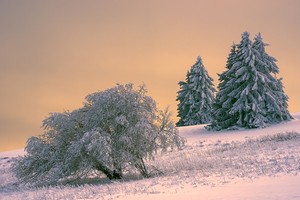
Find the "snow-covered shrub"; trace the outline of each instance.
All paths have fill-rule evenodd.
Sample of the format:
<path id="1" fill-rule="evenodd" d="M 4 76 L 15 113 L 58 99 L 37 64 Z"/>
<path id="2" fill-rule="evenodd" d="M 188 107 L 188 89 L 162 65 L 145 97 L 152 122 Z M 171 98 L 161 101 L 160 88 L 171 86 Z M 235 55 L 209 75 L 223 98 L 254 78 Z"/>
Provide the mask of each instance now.
<path id="1" fill-rule="evenodd" d="M 94 93 L 87 96 L 83 107 L 71 112 L 67 111 L 63 113 L 53 113 L 43 121 L 43 126 L 45 130 L 44 134 L 29 138 L 26 148 L 27 153 L 24 157 L 20 157 L 13 165 L 13 170 L 17 177 L 22 181 L 30 181 L 35 182 L 39 181 L 56 182 L 67 177 L 82 177 L 94 171 L 102 172 L 110 179 L 121 177 L 124 170 L 128 166 L 136 168 L 144 177 L 149 177 L 149 173 L 145 164 L 145 159 L 154 159 L 156 153 L 161 150 L 165 150 L 169 148 L 180 147 L 184 144 L 184 140 L 179 136 L 176 128 L 170 117 L 171 115 L 169 110 L 161 111 L 156 107 L 156 103 L 151 97 L 146 95 L 147 92 L 145 86 L 140 86 L 136 91 L 133 87 L 133 84 L 119 85 L 101 92 Z"/>

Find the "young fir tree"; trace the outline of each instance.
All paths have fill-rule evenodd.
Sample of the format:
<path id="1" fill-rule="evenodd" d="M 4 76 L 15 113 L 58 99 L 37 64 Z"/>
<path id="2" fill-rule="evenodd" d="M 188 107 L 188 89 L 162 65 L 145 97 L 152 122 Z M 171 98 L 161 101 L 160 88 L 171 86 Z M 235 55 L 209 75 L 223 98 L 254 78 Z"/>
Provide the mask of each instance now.
<path id="1" fill-rule="evenodd" d="M 237 48 L 236 54 L 230 54 L 228 61 L 232 59 L 233 60 L 225 72 L 220 75 L 219 91 L 216 98 L 216 102 L 214 105 L 214 119 L 212 123 L 208 128 L 212 128 L 218 130 L 230 128 L 241 127 L 250 128 L 263 127 L 271 123 L 275 123 L 279 121 L 290 119 L 290 116 L 287 110 L 287 97 L 284 93 L 282 87 L 281 79 L 275 79 L 274 74 L 278 73 L 278 68 L 275 63 L 276 60 L 265 53 L 264 48 L 265 44 L 263 44 L 260 35 L 256 37 L 253 46 L 247 31 L 242 34 L 242 39 Z"/>
<path id="2" fill-rule="evenodd" d="M 267 101 L 266 102 L 267 118 L 270 123 L 276 123 L 284 120 L 288 120 L 293 119 L 288 110 L 288 102 L 287 104 L 288 98 L 284 92 L 282 82 L 282 78 L 276 78 L 276 74 L 278 74 L 279 70 L 276 64 L 276 59 L 266 53 L 265 48 L 269 44 L 265 44 L 262 39 L 260 32 L 254 39 L 253 48 L 256 58 L 256 66 L 263 69 L 265 74 L 268 75 L 268 82 L 269 82 L 267 86 L 268 90 L 266 94 Z"/>
<path id="3" fill-rule="evenodd" d="M 177 124 L 179 126 L 190 125 L 203 124 L 211 122 L 212 116 L 211 117 L 212 104 L 214 100 L 214 96 L 215 88 L 214 90 L 213 80 L 208 74 L 203 64 L 200 55 L 195 63 L 188 72 L 186 78 L 186 82 L 179 82 L 180 88 L 178 94 L 177 101 L 179 101 L 178 108 L 178 116 L 180 119 Z"/>

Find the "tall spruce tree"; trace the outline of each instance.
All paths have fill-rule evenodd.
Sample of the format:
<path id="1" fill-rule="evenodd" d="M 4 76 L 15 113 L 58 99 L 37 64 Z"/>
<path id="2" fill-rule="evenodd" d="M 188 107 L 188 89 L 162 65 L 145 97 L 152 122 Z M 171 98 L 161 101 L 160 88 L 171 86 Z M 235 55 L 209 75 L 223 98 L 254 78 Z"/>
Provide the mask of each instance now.
<path id="1" fill-rule="evenodd" d="M 291 119 L 291 117 L 287 110 L 287 96 L 284 94 L 281 79 L 277 79 L 274 74 L 278 73 L 278 68 L 275 63 L 276 59 L 266 54 L 264 48 L 267 45 L 262 42 L 260 34 L 255 38 L 254 44 L 249 38 L 249 32 L 243 32 L 241 43 L 237 45 L 237 50 L 232 49 L 227 62 L 227 70 L 220 75 L 219 76 L 220 84 L 218 85 L 219 91 L 217 94 L 213 112 L 213 122 L 207 127 L 217 130 L 240 127 L 249 128 L 263 127 L 269 124 L 279 122 L 279 121 Z"/>
<path id="2" fill-rule="evenodd" d="M 179 82 L 180 88 L 178 92 L 177 101 L 179 101 L 178 108 L 178 117 L 180 118 L 176 125 L 180 126 L 189 125 L 203 124 L 211 122 L 212 116 L 211 117 L 212 104 L 214 100 L 214 96 L 215 88 L 214 90 L 213 80 L 208 74 L 203 64 L 200 55 L 196 62 L 187 73 L 186 78 L 186 82 Z"/>
<path id="3" fill-rule="evenodd" d="M 267 100 L 266 103 L 267 117 L 269 122 L 276 123 L 284 120 L 288 120 L 293 119 L 288 110 L 288 96 L 284 93 L 282 81 L 282 78 L 276 78 L 276 76 L 279 72 L 279 69 L 276 63 L 277 60 L 273 57 L 268 55 L 265 50 L 265 46 L 270 46 L 263 42 L 260 32 L 258 35 L 254 38 L 253 49 L 255 53 L 256 59 L 256 66 L 263 69 L 268 76 L 269 80 L 268 86 L 267 84 L 268 90 L 266 96 Z"/>
<path id="4" fill-rule="evenodd" d="M 259 104 L 264 101 L 261 94 L 262 90 L 261 86 L 264 84 L 264 75 L 258 72 L 255 66 L 255 56 L 252 50 L 252 43 L 249 37 L 249 33 L 245 31 L 242 35 L 242 39 L 239 45 L 237 46 L 238 48 L 232 67 L 227 72 L 231 76 L 229 80 L 224 87 L 220 92 L 227 99 L 221 106 L 228 108 L 228 112 L 224 113 L 226 121 L 226 123 L 223 121 L 217 121 L 221 124 L 216 129 L 221 129 L 238 126 L 239 127 L 244 127 L 251 128 L 255 127 L 264 126 L 266 120 L 262 114 L 260 108 L 261 107 Z"/>
<path id="5" fill-rule="evenodd" d="M 230 105 L 235 101 L 234 97 L 231 97 L 226 94 L 230 93 L 233 90 L 236 85 L 232 84 L 233 85 L 228 85 L 228 81 L 235 76 L 234 75 L 230 70 L 235 62 L 235 58 L 237 53 L 237 44 L 232 44 L 231 49 L 227 59 L 226 68 L 227 70 L 220 74 L 218 74 L 219 78 L 218 92 L 216 95 L 215 101 L 213 104 L 212 115 L 213 119 L 212 121 L 212 125 L 214 129 L 219 130 L 223 128 L 221 127 L 226 127 L 233 123 L 234 119 L 228 115 L 228 113 L 231 107 Z"/>

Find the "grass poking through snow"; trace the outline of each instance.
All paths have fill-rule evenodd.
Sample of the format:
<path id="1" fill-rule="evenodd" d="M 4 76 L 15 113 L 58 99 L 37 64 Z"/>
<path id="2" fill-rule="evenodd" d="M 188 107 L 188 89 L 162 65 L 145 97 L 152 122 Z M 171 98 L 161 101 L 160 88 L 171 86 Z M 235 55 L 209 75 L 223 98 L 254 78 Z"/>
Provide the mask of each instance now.
<path id="1" fill-rule="evenodd" d="M 149 179 L 141 180 L 137 177 L 128 179 L 124 182 L 97 181 L 81 181 L 80 185 L 72 184 L 34 188 L 13 184 L 17 181 L 11 173 L 9 169 L 11 158 L 6 157 L 0 158 L 0 195 L 1 199 L 110 199 L 125 196 L 129 194 L 156 194 L 165 192 L 174 193 L 179 189 L 187 186 L 192 187 L 196 187 L 206 185 L 213 186 L 231 182 L 238 178 L 251 179 L 263 176 L 273 176 L 280 173 L 291 174 L 297 174 L 300 170 L 300 133 L 288 132 L 260 137 L 243 141 L 233 141 L 231 142 L 219 140 L 215 142 L 201 141 L 194 145 L 188 145 L 182 150 L 170 152 L 157 156 L 156 160 L 148 162 L 153 168 L 162 173 L 158 173 L 157 177 Z"/>

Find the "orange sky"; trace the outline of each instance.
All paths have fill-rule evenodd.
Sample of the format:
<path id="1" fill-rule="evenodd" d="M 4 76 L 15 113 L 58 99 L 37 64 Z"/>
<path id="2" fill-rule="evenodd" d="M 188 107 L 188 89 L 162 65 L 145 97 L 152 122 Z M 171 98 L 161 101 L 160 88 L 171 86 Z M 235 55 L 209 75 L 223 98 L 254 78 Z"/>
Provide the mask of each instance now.
<path id="1" fill-rule="evenodd" d="M 24 147 L 28 137 L 43 133 L 40 127 L 44 118 L 51 112 L 61 112 L 65 109 L 71 110 L 81 107 L 85 96 L 90 93 L 112 87 L 117 83 L 133 82 L 137 85 L 145 83 L 151 96 L 159 103 L 160 108 L 169 105 L 176 116 L 176 93 L 179 88 L 177 83 L 185 78 L 186 72 L 195 62 L 198 55 L 202 57 L 205 66 L 217 85 L 218 74 L 225 70 L 226 59 L 232 43 L 240 41 L 242 31 L 249 31 L 252 39 L 258 32 L 261 32 L 265 42 L 272 45 L 266 49 L 268 53 L 278 59 L 278 64 L 286 92 L 290 98 L 288 109 L 292 112 L 300 111 L 300 93 L 298 88 L 300 84 L 300 11 L 300 0 L 254 0 L 250 1 L 232 0 L 212 0 L 208 1 L 196 0 L 112 0 L 90 1 L 64 0 L 38 1 L 7 0 L 0 2 L 0 90 L 1 97 L 0 112 L 0 151 Z"/>

